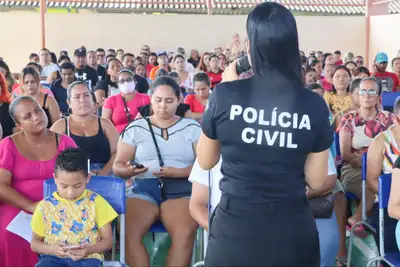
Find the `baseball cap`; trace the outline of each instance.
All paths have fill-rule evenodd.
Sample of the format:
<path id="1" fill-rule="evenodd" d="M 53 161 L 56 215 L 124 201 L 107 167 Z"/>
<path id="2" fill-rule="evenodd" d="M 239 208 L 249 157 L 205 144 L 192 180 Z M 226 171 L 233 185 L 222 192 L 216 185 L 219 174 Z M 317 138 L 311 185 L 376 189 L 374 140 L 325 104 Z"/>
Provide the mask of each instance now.
<path id="1" fill-rule="evenodd" d="M 379 64 L 379 63 L 388 62 L 388 56 L 387 54 L 383 52 L 379 52 L 376 56 L 375 58 L 375 62 Z"/>
<path id="2" fill-rule="evenodd" d="M 86 56 L 87 52 L 86 53 L 86 49 L 85 47 L 81 47 L 77 49 L 74 51 L 74 56 L 79 56 L 77 57 L 82 56 Z"/>

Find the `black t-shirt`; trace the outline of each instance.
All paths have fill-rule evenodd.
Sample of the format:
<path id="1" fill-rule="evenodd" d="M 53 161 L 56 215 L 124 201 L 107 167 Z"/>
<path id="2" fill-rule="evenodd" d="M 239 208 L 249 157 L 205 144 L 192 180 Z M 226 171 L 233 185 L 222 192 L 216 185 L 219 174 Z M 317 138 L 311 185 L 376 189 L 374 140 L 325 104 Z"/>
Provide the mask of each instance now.
<path id="1" fill-rule="evenodd" d="M 99 65 L 98 64 L 97 70 L 98 80 L 104 79 L 106 74 L 106 70 L 103 66 Z"/>
<path id="2" fill-rule="evenodd" d="M 14 122 L 11 117 L 9 113 L 9 103 L 2 103 L 4 104 L 0 105 L 0 121 L 3 131 L 3 138 L 8 136 L 12 135 L 12 130 L 15 126 L 16 127 Z"/>
<path id="3" fill-rule="evenodd" d="M 61 112 L 64 115 L 68 115 L 69 113 L 69 107 L 67 103 L 67 88 L 64 88 L 61 83 L 63 82 L 61 81 L 63 80 L 59 79 L 55 81 L 54 81 L 50 88 L 52 92 L 54 95 L 54 97 L 58 104 Z"/>
<path id="4" fill-rule="evenodd" d="M 135 74 L 134 73 L 134 77 L 137 83 L 136 84 L 136 91 L 138 91 L 140 93 L 147 94 L 147 92 L 149 89 L 149 85 L 147 79 L 139 75 Z"/>
<path id="5" fill-rule="evenodd" d="M 294 86 L 288 82 L 271 78 L 270 80 L 258 75 L 248 79 L 218 84 L 211 95 L 203 117 L 202 128 L 205 135 L 212 139 L 218 139 L 221 146 L 223 178 L 220 183 L 222 193 L 246 202 L 258 203 L 280 201 L 287 201 L 305 197 L 305 183 L 304 166 L 307 155 L 312 152 L 320 152 L 329 148 L 333 142 L 333 131 L 328 120 L 329 112 L 326 104 L 320 96 L 299 86 Z"/>
<path id="6" fill-rule="evenodd" d="M 87 65 L 82 69 L 76 69 L 75 76 L 77 80 L 79 80 L 87 82 L 89 84 L 88 80 L 89 81 L 91 81 L 91 86 L 93 89 L 96 85 L 98 81 L 98 75 L 96 70 L 91 67 Z"/>

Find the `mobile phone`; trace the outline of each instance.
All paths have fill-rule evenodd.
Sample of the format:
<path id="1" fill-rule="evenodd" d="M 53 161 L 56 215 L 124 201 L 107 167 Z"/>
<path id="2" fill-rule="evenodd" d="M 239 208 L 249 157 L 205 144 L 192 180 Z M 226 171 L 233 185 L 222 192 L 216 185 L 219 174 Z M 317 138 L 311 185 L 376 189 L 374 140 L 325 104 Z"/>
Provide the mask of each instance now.
<path id="1" fill-rule="evenodd" d="M 78 249 L 82 247 L 79 245 L 69 245 L 71 246 L 67 246 L 64 248 L 69 249 Z"/>
<path id="2" fill-rule="evenodd" d="M 236 70 L 237 74 L 239 75 L 250 70 L 251 68 L 251 66 L 247 55 L 246 55 L 242 57 L 237 61 Z"/>
<path id="3" fill-rule="evenodd" d="M 130 160 L 130 164 L 134 166 L 139 169 L 141 169 L 145 168 L 144 165 L 141 164 L 137 162 L 132 160 L 131 162 Z"/>

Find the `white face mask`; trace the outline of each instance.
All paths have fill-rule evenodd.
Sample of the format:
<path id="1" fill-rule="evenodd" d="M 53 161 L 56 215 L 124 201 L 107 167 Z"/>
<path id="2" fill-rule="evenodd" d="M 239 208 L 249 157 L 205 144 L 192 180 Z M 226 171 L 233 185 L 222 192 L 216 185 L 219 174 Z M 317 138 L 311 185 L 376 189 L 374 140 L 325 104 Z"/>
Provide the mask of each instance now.
<path id="1" fill-rule="evenodd" d="M 125 82 L 124 84 L 120 85 L 119 84 L 119 88 L 121 92 L 121 93 L 126 94 L 130 94 L 136 91 L 135 90 L 136 85 L 134 81 L 131 82 Z"/>

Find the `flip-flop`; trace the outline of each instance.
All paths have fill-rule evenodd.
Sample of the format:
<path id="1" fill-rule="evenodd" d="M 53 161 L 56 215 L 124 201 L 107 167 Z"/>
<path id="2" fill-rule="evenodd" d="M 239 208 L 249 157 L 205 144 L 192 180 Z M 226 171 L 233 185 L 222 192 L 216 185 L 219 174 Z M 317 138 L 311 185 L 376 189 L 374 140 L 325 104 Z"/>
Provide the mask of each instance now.
<path id="1" fill-rule="evenodd" d="M 359 237 L 360 238 L 364 238 L 368 236 L 366 231 L 363 225 L 360 225 L 356 227 L 354 231 L 355 236 Z M 350 225 L 349 222 L 346 226 L 346 228 L 350 233 L 352 229 L 352 225 L 353 225 L 355 224 Z"/>
<path id="2" fill-rule="evenodd" d="M 347 259 L 340 257 L 336 257 L 336 267 L 343 267 L 347 266 Z"/>

